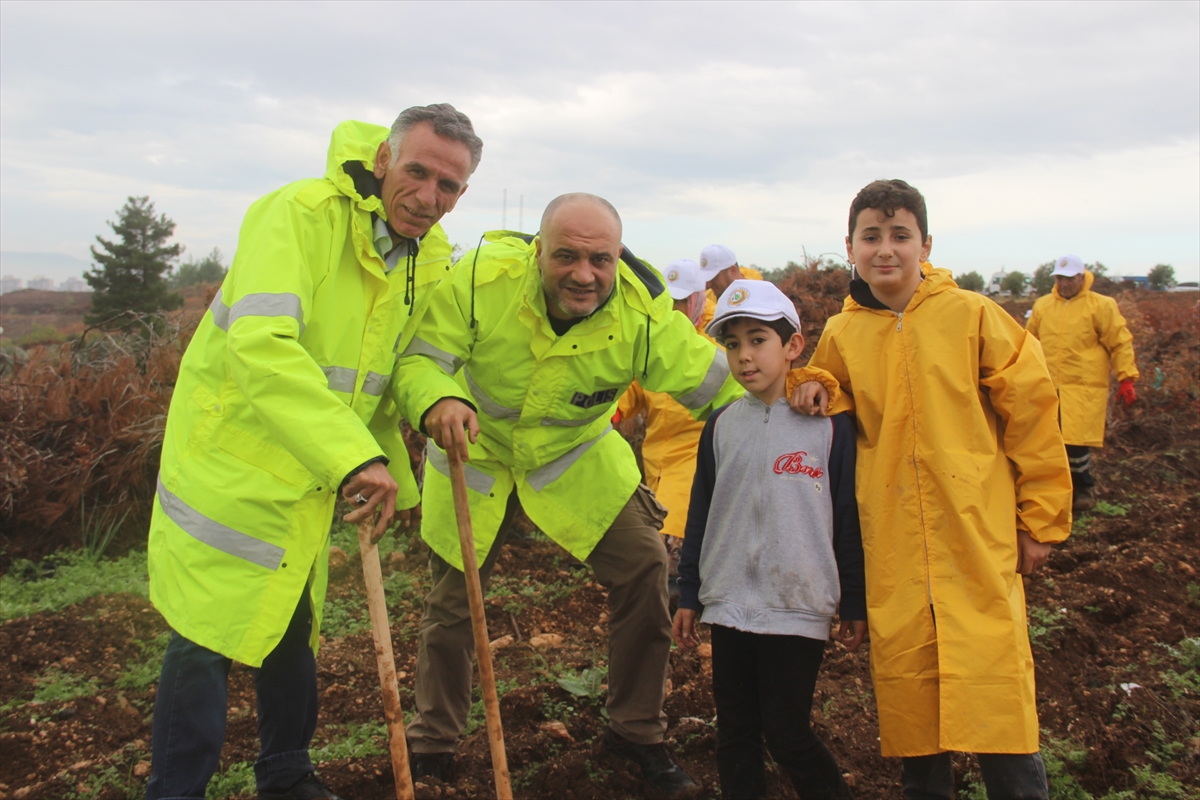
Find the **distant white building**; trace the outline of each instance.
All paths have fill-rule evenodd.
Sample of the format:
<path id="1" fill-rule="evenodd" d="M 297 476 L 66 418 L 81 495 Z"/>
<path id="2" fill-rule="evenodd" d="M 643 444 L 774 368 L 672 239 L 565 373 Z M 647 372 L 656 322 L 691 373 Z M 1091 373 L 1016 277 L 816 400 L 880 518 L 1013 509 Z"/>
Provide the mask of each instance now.
<path id="1" fill-rule="evenodd" d="M 84 292 L 91 291 L 90 286 L 81 278 L 77 276 L 73 276 L 66 279 L 60 286 L 60 291 L 69 292 Z"/>
<path id="2" fill-rule="evenodd" d="M 0 276 L 0 294 L 5 294 L 23 289 L 23 280 L 17 277 L 9 275 Z"/>
<path id="3" fill-rule="evenodd" d="M 28 288 L 33 290 L 54 291 L 55 287 L 54 281 L 52 279 L 41 276 L 37 276 L 29 281 Z"/>

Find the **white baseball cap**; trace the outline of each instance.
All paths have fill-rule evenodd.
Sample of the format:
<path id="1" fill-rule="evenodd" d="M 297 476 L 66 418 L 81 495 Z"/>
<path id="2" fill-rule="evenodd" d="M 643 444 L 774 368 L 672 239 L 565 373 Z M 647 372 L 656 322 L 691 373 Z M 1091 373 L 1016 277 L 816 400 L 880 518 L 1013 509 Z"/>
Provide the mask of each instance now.
<path id="1" fill-rule="evenodd" d="M 668 291 L 674 300 L 683 300 L 695 293 L 704 291 L 706 282 L 701 273 L 701 268 L 695 261 L 688 259 L 681 259 L 673 262 L 669 265 L 665 273 Z"/>
<path id="2" fill-rule="evenodd" d="M 1077 256 L 1072 254 L 1061 256 L 1055 263 L 1055 268 L 1051 274 L 1069 277 L 1080 275 L 1085 272 L 1085 266 L 1081 259 Z"/>
<path id="3" fill-rule="evenodd" d="M 737 264 L 736 256 L 730 248 L 719 244 L 714 244 L 706 247 L 702 250 L 699 263 L 703 277 L 706 282 L 712 280 L 717 274 L 726 269 Z"/>
<path id="4" fill-rule="evenodd" d="M 717 339 L 725 322 L 731 318 L 746 317 L 767 321 L 786 319 L 799 333 L 802 328 L 793 302 L 771 282 L 740 279 L 732 282 L 718 300 L 713 319 L 706 328 L 706 334 Z"/>

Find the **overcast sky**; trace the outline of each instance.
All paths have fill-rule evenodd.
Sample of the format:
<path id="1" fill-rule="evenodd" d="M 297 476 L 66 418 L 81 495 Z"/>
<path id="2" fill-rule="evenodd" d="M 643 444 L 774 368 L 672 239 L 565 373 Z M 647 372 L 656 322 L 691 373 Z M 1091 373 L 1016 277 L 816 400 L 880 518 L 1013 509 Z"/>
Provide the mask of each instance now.
<path id="1" fill-rule="evenodd" d="M 291 180 L 322 174 L 329 134 L 336 123 L 350 117 L 387 125 L 407 106 L 447 100 L 469 115 L 485 144 L 483 160 L 458 208 L 442 221 L 452 241 L 471 247 L 483 231 L 501 227 L 503 191 L 508 190 L 508 227 L 518 227 L 518 198 L 524 197 L 524 229 L 533 230 L 542 207 L 559 192 L 586 190 L 608 197 L 624 216 L 626 245 L 661 268 L 716 241 L 732 247 L 742 263 L 774 269 L 804 253 L 844 252 L 847 207 L 857 190 L 876 177 L 902 177 L 923 191 L 929 204 L 934 263 L 956 272 L 1032 268 L 1067 252 L 1121 274 L 1141 274 L 1158 262 L 1174 264 L 1180 281 L 1200 273 L 1200 7 L 1198 3 L 638 3 L 5 3 L 0 13 L 0 249 L 89 257 L 88 248 L 129 195 L 147 195 L 178 224 L 176 235 L 197 258 L 215 246 L 232 255 L 242 215 L 253 199 Z"/>

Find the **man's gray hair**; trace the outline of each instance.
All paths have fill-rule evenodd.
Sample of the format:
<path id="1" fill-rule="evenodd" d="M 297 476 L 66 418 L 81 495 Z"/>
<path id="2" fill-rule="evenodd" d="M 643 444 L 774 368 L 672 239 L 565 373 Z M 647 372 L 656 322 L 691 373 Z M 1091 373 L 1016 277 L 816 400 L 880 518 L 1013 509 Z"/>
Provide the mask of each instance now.
<path id="1" fill-rule="evenodd" d="M 482 141 L 475 133 L 470 119 L 448 103 L 439 103 L 426 106 L 415 106 L 402 111 L 391 127 L 388 139 L 391 164 L 395 164 L 398 158 L 403 137 L 413 126 L 425 122 L 430 123 L 435 133 L 441 137 L 465 144 L 469 149 L 471 156 L 471 174 L 475 171 L 481 159 L 483 145 Z"/>
<path id="2" fill-rule="evenodd" d="M 603 198 L 593 194 L 582 192 L 575 192 L 561 195 L 555 198 L 547 205 L 541 218 L 540 229 L 544 231 L 549 222 L 560 207 L 569 203 L 578 202 L 586 202 L 604 209 L 609 212 L 618 225 L 618 230 L 623 233 L 623 224 L 618 212 L 610 202 Z"/>

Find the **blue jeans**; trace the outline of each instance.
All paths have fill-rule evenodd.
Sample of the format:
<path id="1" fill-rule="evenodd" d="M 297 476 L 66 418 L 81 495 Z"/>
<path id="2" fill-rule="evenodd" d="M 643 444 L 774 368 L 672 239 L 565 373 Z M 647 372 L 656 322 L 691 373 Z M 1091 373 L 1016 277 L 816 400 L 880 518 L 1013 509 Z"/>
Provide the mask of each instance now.
<path id="1" fill-rule="evenodd" d="M 991 754 L 981 753 L 977 755 L 989 800 L 1048 800 L 1048 787 L 1044 765 L 1040 753 L 1028 754 Z M 903 799 L 908 800 L 954 800 L 954 788 L 950 752 L 945 752 L 934 755 L 902 758 Z"/>
<path id="2" fill-rule="evenodd" d="M 227 711 L 227 677 L 233 661 L 174 633 L 166 650 L 155 703 L 152 739 L 152 770 L 145 800 L 172 800 L 204 797 L 208 782 L 217 769 L 225 735 Z M 305 590 L 282 639 L 254 673 L 261 754 L 254 768 L 259 792 L 283 792 L 314 771 L 308 750 L 316 725 L 318 704 L 315 659 L 309 644 L 312 622 L 309 595 Z"/>

